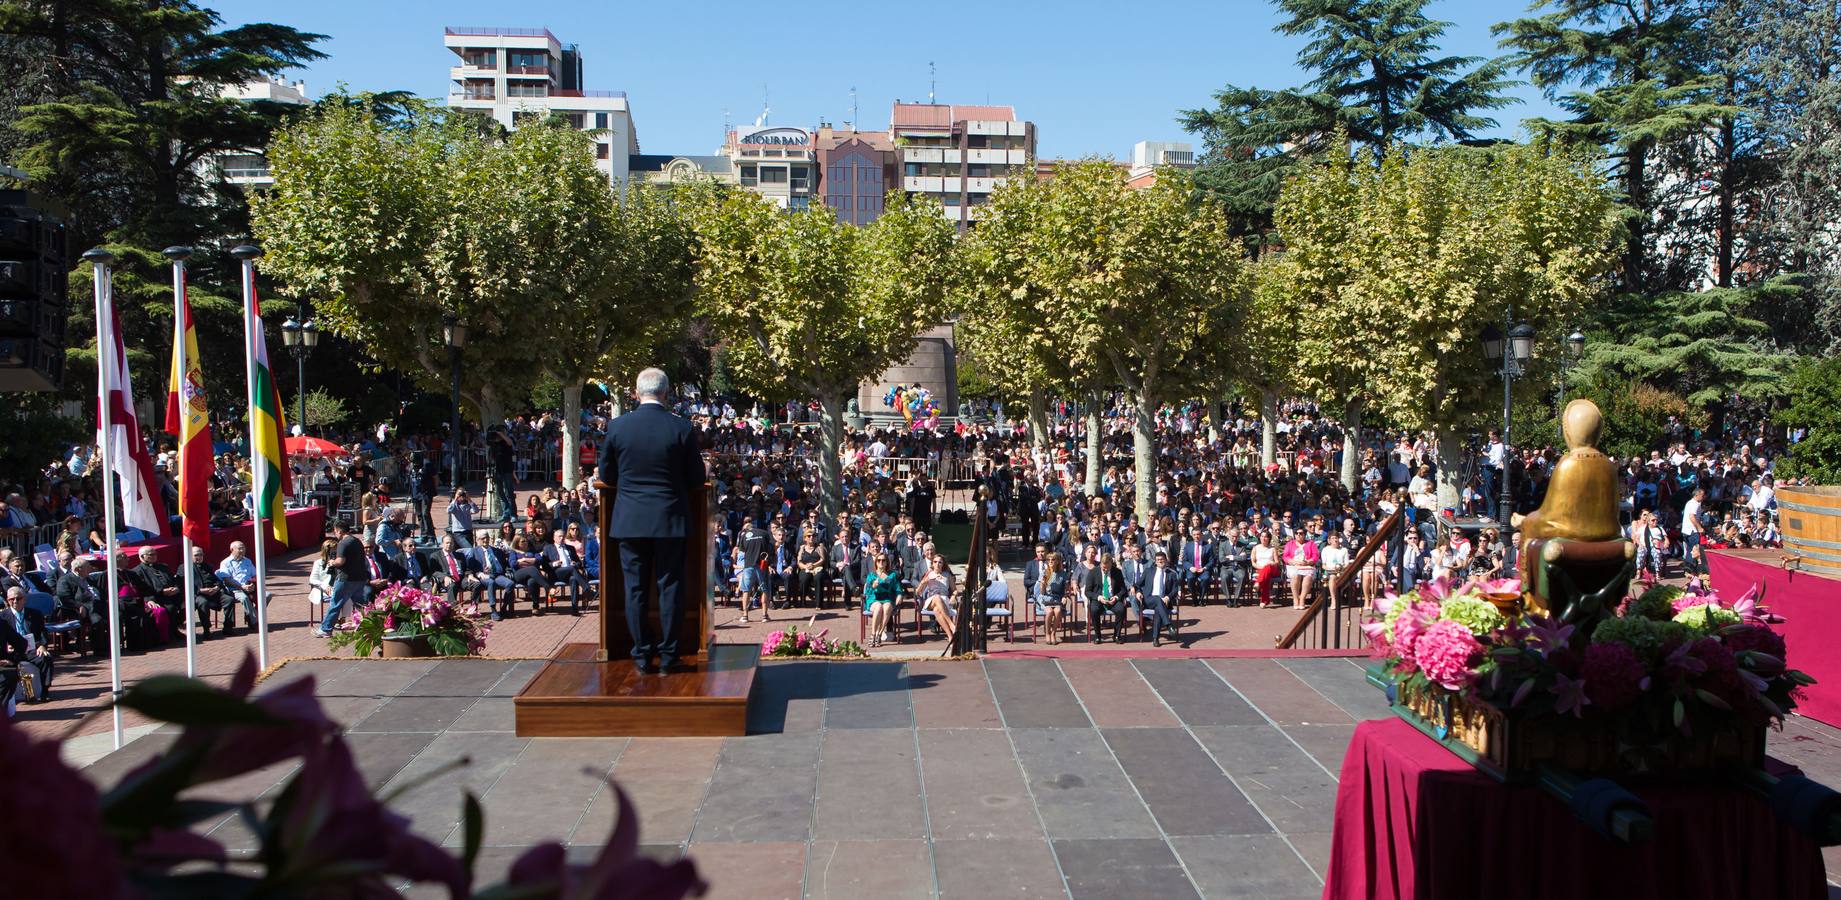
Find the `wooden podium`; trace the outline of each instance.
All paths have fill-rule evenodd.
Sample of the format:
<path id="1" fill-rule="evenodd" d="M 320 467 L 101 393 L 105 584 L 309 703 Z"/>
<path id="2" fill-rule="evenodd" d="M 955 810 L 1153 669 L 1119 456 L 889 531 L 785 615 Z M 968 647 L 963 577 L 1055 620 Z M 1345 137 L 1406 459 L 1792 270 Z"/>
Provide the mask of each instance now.
<path id="1" fill-rule="evenodd" d="M 516 735 L 526 737 L 644 736 L 738 736 L 745 733 L 748 703 L 753 690 L 760 654 L 759 644 L 713 644 L 712 555 L 714 551 L 711 491 L 707 482 L 693 486 L 683 588 L 684 609 L 679 625 L 682 672 L 641 675 L 630 655 L 633 640 L 626 618 L 624 584 L 615 541 L 602 539 L 600 595 L 601 630 L 599 644 L 573 643 L 563 645 L 514 699 Z M 615 491 L 597 480 L 594 485 L 600 493 L 599 534 L 607 535 Z M 659 630 L 656 588 L 646 610 L 654 634 Z"/>

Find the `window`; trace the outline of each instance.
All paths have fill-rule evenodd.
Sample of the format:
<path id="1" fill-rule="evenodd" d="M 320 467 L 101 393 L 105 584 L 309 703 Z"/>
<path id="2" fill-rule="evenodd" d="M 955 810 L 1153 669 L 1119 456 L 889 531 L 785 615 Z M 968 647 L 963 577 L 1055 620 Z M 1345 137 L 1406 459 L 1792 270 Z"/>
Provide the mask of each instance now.
<path id="1" fill-rule="evenodd" d="M 793 210 L 806 210 L 809 206 L 809 197 L 804 195 L 796 195 L 788 198 L 788 209 Z"/>
<path id="2" fill-rule="evenodd" d="M 578 130 L 584 128 L 585 124 L 586 114 L 582 112 L 567 112 L 565 115 L 572 128 Z"/>
<path id="3" fill-rule="evenodd" d="M 881 168 L 870 166 L 858 166 L 856 170 L 858 181 L 873 184 L 881 182 Z"/>
<path id="4" fill-rule="evenodd" d="M 989 167 L 984 164 L 969 164 L 967 173 L 968 177 L 981 178 L 990 177 Z"/>
<path id="5" fill-rule="evenodd" d="M 954 192 L 944 194 L 941 198 L 944 206 L 955 207 L 960 205 L 960 198 L 959 194 Z"/>
<path id="6" fill-rule="evenodd" d="M 596 129 L 606 129 L 608 126 L 608 114 L 604 112 L 596 112 L 594 120 Z"/>
<path id="7" fill-rule="evenodd" d="M 759 172 L 759 179 L 761 184 L 785 184 L 788 179 L 787 169 L 783 166 L 761 166 Z"/>
<path id="8" fill-rule="evenodd" d="M 744 186 L 754 186 L 758 183 L 757 174 L 757 167 L 752 164 L 742 164 L 740 174 L 740 183 Z"/>
<path id="9" fill-rule="evenodd" d="M 791 188 L 796 191 L 810 190 L 809 166 L 792 166 L 791 171 Z"/>
<path id="10" fill-rule="evenodd" d="M 520 82 L 512 81 L 507 83 L 507 96 L 512 97 L 548 97 L 548 84 L 544 82 Z"/>
<path id="11" fill-rule="evenodd" d="M 511 51 L 507 53 L 508 67 L 507 71 L 516 74 L 545 74 L 549 72 L 547 54 L 534 52 Z"/>
<path id="12" fill-rule="evenodd" d="M 991 136 L 982 134 L 971 134 L 967 136 L 967 146 L 970 148 L 985 148 L 989 146 L 989 141 Z"/>
<path id="13" fill-rule="evenodd" d="M 610 149 L 609 144 L 598 142 L 596 145 L 596 153 L 597 159 L 604 160 L 609 159 Z"/>
<path id="14" fill-rule="evenodd" d="M 491 69 L 496 68 L 496 50 L 465 50 L 463 54 L 463 64 L 469 67 Z"/>
<path id="15" fill-rule="evenodd" d="M 849 182 L 850 166 L 841 165 L 833 165 L 828 168 L 827 178 L 832 182 L 841 184 Z"/>

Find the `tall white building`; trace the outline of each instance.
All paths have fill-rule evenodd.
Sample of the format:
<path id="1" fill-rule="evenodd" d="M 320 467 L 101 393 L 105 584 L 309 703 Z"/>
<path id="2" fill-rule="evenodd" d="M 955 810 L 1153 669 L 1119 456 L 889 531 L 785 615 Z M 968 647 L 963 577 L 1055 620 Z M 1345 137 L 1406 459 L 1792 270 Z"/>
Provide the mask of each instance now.
<path id="1" fill-rule="evenodd" d="M 511 129 L 528 119 L 556 113 L 566 116 L 574 127 L 594 133 L 596 164 L 615 183 L 624 184 L 628 175 L 628 160 L 639 148 L 625 91 L 584 90 L 582 57 L 576 45 L 562 45 L 547 28 L 446 27 L 443 44 L 458 57 L 450 70 L 449 106 L 486 114 Z"/>
<path id="2" fill-rule="evenodd" d="M 797 210 L 807 208 L 816 192 L 816 160 L 811 131 L 796 127 L 757 124 L 731 130 L 727 135 L 723 151 L 740 185 L 763 196 L 782 208 Z"/>
<path id="3" fill-rule="evenodd" d="M 213 166 L 226 182 L 241 186 L 245 191 L 272 188 L 273 180 L 265 154 L 255 148 L 241 151 L 216 154 L 208 160 L 208 165 Z M 235 86 L 226 86 L 219 91 L 221 97 L 249 102 L 270 102 L 289 105 L 305 105 L 309 103 L 304 80 L 290 82 L 280 76 Z"/>
<path id="4" fill-rule="evenodd" d="M 1173 168 L 1188 169 L 1196 166 L 1192 144 L 1184 141 L 1140 141 L 1133 145 L 1130 168 L 1128 174 L 1128 184 L 1134 188 L 1146 188 L 1155 182 L 1156 171 L 1161 168 Z"/>

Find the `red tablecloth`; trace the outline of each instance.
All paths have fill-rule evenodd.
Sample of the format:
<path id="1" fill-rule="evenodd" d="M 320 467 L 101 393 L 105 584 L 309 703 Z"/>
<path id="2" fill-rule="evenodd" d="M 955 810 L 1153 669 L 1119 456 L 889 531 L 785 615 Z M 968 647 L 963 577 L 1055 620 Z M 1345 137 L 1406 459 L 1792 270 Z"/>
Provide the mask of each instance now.
<path id="1" fill-rule="evenodd" d="M 310 506 L 285 510 L 289 540 L 285 546 L 268 531 L 266 547 L 268 554 L 277 555 L 286 551 L 308 547 L 317 547 L 325 535 L 326 511 L 324 507 Z M 205 560 L 214 567 L 228 555 L 231 543 L 242 540 L 249 547 L 253 542 L 253 522 L 246 521 L 230 527 L 212 529 L 210 546 L 206 550 Z M 158 540 L 123 545 L 123 549 L 133 560 L 142 546 L 154 546 L 159 563 L 177 571 L 181 560 L 182 540 L 177 536 L 168 536 Z"/>
<path id="2" fill-rule="evenodd" d="M 1340 775 L 1325 898 L 1463 898 L 1569 900 L 1597 897 L 1630 900 L 1697 898 L 1794 900 L 1827 897 L 1820 849 L 1775 818 L 1764 802 L 1736 788 L 1713 785 L 1623 783 L 1649 805 L 1656 827 L 1654 840 L 1634 846 L 1621 846 L 1590 831 L 1556 798 L 1533 786 L 1507 786 L 1476 770 L 1402 720 L 1384 719 L 1360 723 L 1353 736 Z"/>
<path id="3" fill-rule="evenodd" d="M 1841 726 L 1841 640 L 1841 625 L 1832 614 L 1836 597 L 1841 595 L 1841 580 L 1784 568 L 1781 551 L 1709 551 L 1706 556 L 1712 587 L 1724 598 L 1732 601 L 1759 584 L 1764 587 L 1763 604 L 1785 621 L 1773 627 L 1785 638 L 1789 664 L 1816 678 L 1816 684 L 1805 688 L 1796 712 L 1831 725 Z"/>

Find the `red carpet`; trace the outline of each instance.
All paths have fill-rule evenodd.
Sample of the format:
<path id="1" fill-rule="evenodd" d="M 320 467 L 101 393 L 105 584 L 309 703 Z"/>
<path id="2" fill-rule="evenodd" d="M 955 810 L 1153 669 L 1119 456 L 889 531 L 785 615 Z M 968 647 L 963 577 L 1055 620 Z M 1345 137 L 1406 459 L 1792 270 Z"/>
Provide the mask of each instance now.
<path id="1" fill-rule="evenodd" d="M 1785 637 L 1790 666 L 1810 674 L 1818 683 L 1805 689 L 1806 694 L 1796 712 L 1831 725 L 1841 725 L 1841 639 L 1841 625 L 1836 622 L 1836 602 L 1841 599 L 1841 580 L 1784 568 L 1785 554 L 1776 550 L 1719 550 L 1706 553 L 1712 586 L 1723 598 L 1734 599 L 1761 582 L 1764 586 L 1763 604 L 1786 621 L 1774 627 Z"/>

